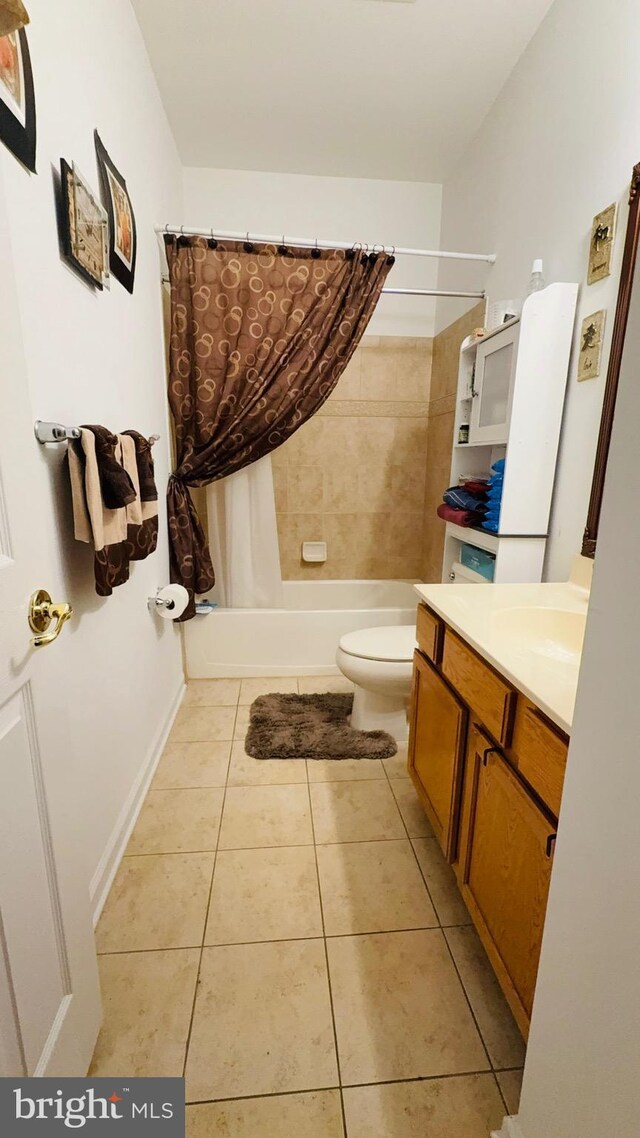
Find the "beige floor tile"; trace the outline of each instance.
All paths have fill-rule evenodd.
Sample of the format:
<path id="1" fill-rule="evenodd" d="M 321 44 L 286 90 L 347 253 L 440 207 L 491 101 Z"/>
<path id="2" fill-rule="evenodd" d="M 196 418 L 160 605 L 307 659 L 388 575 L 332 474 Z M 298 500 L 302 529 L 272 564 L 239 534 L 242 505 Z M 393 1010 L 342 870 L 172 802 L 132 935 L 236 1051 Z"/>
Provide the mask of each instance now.
<path id="1" fill-rule="evenodd" d="M 287 785 L 283 786 L 227 787 L 220 839 L 220 849 L 235 849 L 313 844 L 313 838 L 307 785 Z"/>
<path id="2" fill-rule="evenodd" d="M 402 744 L 398 744 L 398 753 L 391 758 L 383 760 L 384 767 L 387 774 L 390 779 L 406 779 L 408 774 L 407 769 L 407 743 Z"/>
<path id="3" fill-rule="evenodd" d="M 307 779 L 305 759 L 271 759 L 261 760 L 255 759 L 246 754 L 243 742 L 237 741 L 232 744 L 231 760 L 228 779 L 229 786 L 284 784 L 306 783 Z"/>
<path id="4" fill-rule="evenodd" d="M 316 783 L 367 780 L 379 780 L 384 778 L 384 771 L 381 761 L 377 759 L 340 759 L 320 760 L 307 760 L 308 781 Z"/>
<path id="5" fill-rule="evenodd" d="M 186 1138 L 344 1138 L 339 1090 L 329 1090 L 220 1103 L 212 1103 L 189 1106 L 186 1113 Z"/>
<path id="6" fill-rule="evenodd" d="M 316 784 L 310 786 L 316 842 L 320 844 L 387 839 L 397 839 L 405 837 L 404 827 L 388 784 L 386 780 Z"/>
<path id="7" fill-rule="evenodd" d="M 487 1059 L 441 930 L 426 930 L 350 937 L 330 938 L 327 943 L 340 1062 L 343 1085 L 484 1071 L 489 1068 Z"/>
<path id="8" fill-rule="evenodd" d="M 460 894 L 452 868 L 445 860 L 441 850 L 434 837 L 413 840 L 413 844 L 435 908 L 442 926 L 471 925 L 471 919 Z"/>
<path id="9" fill-rule="evenodd" d="M 232 739 L 236 714 L 235 706 L 210 707 L 188 706 L 182 706 L 177 715 L 168 739 L 170 745 L 177 743 L 207 741 L 223 741 Z"/>
<path id="10" fill-rule="evenodd" d="M 250 717 L 250 709 L 249 705 L 239 705 L 237 711 L 236 720 L 234 730 L 234 741 L 240 740 L 244 741 L 248 730 Z"/>
<path id="11" fill-rule="evenodd" d="M 326 676 L 302 676 L 298 677 L 298 686 L 300 694 L 344 693 L 351 693 L 355 690 L 353 683 L 343 676 L 330 675 Z"/>
<path id="12" fill-rule="evenodd" d="M 409 841 L 398 840 L 318 846 L 317 852 L 326 934 L 329 936 L 438 926 L 438 922 Z"/>
<path id="13" fill-rule="evenodd" d="M 215 855 L 190 853 L 125 857 L 120 866 L 96 931 L 97 952 L 103 953 L 199 946 L 202 941 Z"/>
<path id="14" fill-rule="evenodd" d="M 483 1074 L 390 1085 L 346 1088 L 344 1092 L 345 1113 L 349 1138 L 452 1138 L 488 1138 L 489 1133 L 501 1125 L 504 1111 L 493 1076 Z"/>
<path id="15" fill-rule="evenodd" d="M 182 706 L 235 706 L 238 702 L 241 680 L 221 678 L 222 679 L 196 680 L 188 680 L 187 689 Z"/>
<path id="16" fill-rule="evenodd" d="M 392 778 L 392 789 L 407 829 L 410 838 L 433 837 L 433 831 L 411 780 L 406 778 Z"/>
<path id="17" fill-rule="evenodd" d="M 296 677 L 268 677 L 253 678 L 242 680 L 239 701 L 240 705 L 249 705 L 260 696 L 275 693 L 281 694 L 286 693 L 298 693 L 298 681 Z"/>
<path id="18" fill-rule="evenodd" d="M 168 745 L 163 753 L 152 784 L 152 789 L 171 789 L 201 787 L 220 787 L 226 784 L 231 746 L 230 740 L 222 742 L 192 742 Z"/>
<path id="19" fill-rule="evenodd" d="M 188 1101 L 230 1098 L 337 1086 L 337 1070 L 325 956 L 322 939 L 211 948 L 204 949 L 186 1068 Z"/>
<path id="20" fill-rule="evenodd" d="M 513 1070 L 499 1071 L 496 1076 L 506 1104 L 509 1114 L 513 1115 L 518 1114 L 523 1075 L 523 1069 L 518 1070 Z"/>
<path id="21" fill-rule="evenodd" d="M 476 932 L 472 926 L 447 929 L 445 934 L 494 1068 L 513 1068 L 523 1065 L 526 1051 L 524 1042 Z"/>
<path id="22" fill-rule="evenodd" d="M 210 945 L 320 937 L 323 933 L 314 848 L 309 846 L 262 848 L 263 849 L 219 851 L 217 859 L 205 943 Z"/>
<path id="23" fill-rule="evenodd" d="M 99 961 L 104 1017 L 89 1073 L 90 1077 L 181 1077 L 196 983 L 200 949 L 179 949 L 175 950 L 100 956 Z"/>
<path id="24" fill-rule="evenodd" d="M 220 823 L 224 793 L 223 788 L 197 788 L 197 789 L 151 790 L 148 794 L 127 848 L 127 854 L 139 854 L 181 852 L 199 852 L 215 850 Z"/>

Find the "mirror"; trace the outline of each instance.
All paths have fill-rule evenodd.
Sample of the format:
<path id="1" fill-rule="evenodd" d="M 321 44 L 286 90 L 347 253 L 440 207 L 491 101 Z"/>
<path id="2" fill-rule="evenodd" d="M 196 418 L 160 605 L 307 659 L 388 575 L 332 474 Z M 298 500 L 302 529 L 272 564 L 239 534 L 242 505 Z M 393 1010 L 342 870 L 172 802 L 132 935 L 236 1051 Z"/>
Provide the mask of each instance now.
<path id="1" fill-rule="evenodd" d="M 582 555 L 591 558 L 595 556 L 605 477 L 626 331 L 640 234 L 640 162 L 633 169 L 629 202 L 629 212 L 609 362 L 608 366 L 603 405 L 586 526 L 582 546 Z"/>

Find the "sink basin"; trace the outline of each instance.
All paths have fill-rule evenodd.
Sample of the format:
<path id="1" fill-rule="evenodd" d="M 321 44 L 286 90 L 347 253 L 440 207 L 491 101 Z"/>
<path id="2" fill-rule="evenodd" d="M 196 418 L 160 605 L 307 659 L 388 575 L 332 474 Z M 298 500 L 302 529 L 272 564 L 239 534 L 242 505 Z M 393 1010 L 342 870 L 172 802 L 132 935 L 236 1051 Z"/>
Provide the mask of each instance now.
<path id="1" fill-rule="evenodd" d="M 496 632 L 514 638 L 522 649 L 553 660 L 577 665 L 580 660 L 586 623 L 586 614 L 567 609 L 532 606 L 502 608 L 493 614 L 492 622 Z"/>

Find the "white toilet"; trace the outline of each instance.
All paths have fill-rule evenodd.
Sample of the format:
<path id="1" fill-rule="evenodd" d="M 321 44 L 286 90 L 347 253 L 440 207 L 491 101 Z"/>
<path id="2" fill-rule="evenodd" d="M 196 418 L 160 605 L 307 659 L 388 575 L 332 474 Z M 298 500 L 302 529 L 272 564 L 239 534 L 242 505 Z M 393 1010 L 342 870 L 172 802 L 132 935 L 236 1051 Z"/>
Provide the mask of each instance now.
<path id="1" fill-rule="evenodd" d="M 416 646 L 416 625 L 399 625 L 369 628 L 347 633 L 340 640 L 336 656 L 336 663 L 344 675 L 356 685 L 350 725 L 359 731 L 384 730 L 399 742 L 406 740 L 408 733 L 407 708 L 411 690 L 413 653 Z"/>

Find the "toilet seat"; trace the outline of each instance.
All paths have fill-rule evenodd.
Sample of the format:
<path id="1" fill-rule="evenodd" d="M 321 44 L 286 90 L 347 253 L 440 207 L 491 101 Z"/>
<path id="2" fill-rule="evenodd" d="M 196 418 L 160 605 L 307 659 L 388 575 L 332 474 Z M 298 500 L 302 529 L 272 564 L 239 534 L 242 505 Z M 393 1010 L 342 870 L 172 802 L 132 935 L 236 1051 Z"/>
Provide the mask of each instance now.
<path id="1" fill-rule="evenodd" d="M 342 636 L 339 643 L 340 650 L 351 656 L 370 661 L 409 663 L 412 661 L 416 643 L 416 625 L 396 625 L 375 627 L 353 631 Z"/>

